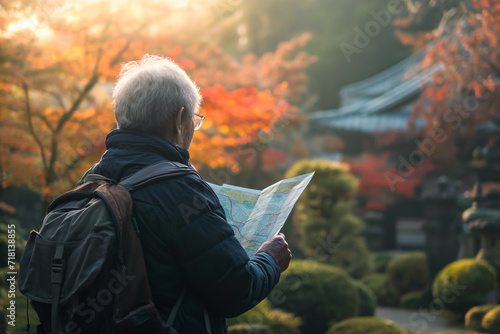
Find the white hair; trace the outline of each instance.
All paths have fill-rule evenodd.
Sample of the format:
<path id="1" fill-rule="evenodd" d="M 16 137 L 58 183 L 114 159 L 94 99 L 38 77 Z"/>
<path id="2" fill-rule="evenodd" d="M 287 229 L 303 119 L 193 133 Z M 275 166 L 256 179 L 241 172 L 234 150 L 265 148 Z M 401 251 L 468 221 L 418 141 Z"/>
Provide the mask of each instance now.
<path id="1" fill-rule="evenodd" d="M 117 123 L 119 128 L 139 131 L 163 136 L 167 133 L 168 125 L 174 123 L 181 108 L 184 107 L 183 121 L 194 115 L 199 109 L 201 98 L 198 87 L 181 68 L 170 59 L 145 54 L 142 59 L 124 64 L 113 90 L 112 95 Z"/>

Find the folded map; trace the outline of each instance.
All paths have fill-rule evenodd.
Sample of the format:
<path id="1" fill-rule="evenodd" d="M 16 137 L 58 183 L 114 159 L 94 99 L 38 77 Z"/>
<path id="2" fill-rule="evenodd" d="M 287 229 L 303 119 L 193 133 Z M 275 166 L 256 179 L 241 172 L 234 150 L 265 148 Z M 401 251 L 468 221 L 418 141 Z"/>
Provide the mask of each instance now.
<path id="1" fill-rule="evenodd" d="M 257 190 L 229 185 L 225 184 L 221 186 L 208 183 L 217 195 L 224 209 L 228 223 L 232 226 L 236 237 L 251 258 L 263 242 L 273 237 L 280 231 L 296 202 L 315 172 L 291 178 L 282 180 L 262 190 Z"/>

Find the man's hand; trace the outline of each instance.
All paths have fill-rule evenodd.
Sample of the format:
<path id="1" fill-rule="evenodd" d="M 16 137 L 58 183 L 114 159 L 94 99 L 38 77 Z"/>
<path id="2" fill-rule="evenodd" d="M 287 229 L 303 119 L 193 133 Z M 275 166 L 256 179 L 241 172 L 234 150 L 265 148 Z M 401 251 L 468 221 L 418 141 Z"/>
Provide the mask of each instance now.
<path id="1" fill-rule="evenodd" d="M 270 254 L 274 258 L 281 269 L 281 272 L 284 272 L 288 267 L 290 261 L 292 257 L 291 252 L 286 241 L 283 233 L 279 233 L 279 234 L 268 240 L 261 245 L 257 252 L 266 252 Z"/>

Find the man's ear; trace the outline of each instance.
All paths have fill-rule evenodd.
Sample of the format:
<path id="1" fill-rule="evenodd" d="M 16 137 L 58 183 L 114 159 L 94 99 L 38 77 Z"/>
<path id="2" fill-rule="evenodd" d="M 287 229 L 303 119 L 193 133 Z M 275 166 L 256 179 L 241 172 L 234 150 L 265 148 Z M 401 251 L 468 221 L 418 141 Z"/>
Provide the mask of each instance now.
<path id="1" fill-rule="evenodd" d="M 177 135 L 181 133 L 182 131 L 182 119 L 185 112 L 185 111 L 184 107 L 181 107 L 180 111 L 179 111 L 176 119 L 175 128 L 175 134 Z"/>

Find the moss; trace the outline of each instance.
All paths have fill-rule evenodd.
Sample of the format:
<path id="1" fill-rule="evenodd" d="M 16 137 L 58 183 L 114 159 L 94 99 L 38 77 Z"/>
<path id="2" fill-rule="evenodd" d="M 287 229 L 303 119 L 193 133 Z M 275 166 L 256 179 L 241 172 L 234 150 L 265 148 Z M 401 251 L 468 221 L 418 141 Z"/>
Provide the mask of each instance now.
<path id="1" fill-rule="evenodd" d="M 476 331 L 484 331 L 483 327 L 482 326 L 482 321 L 486 313 L 493 309 L 497 305 L 480 305 L 482 306 L 477 306 L 472 308 L 466 313 L 465 318 L 465 327 L 468 329 Z"/>
<path id="2" fill-rule="evenodd" d="M 353 283 L 356 288 L 358 295 L 359 301 L 359 305 L 358 310 L 356 314 L 358 316 L 372 316 L 375 314 L 376 302 L 376 297 L 373 291 L 367 286 L 363 283 L 359 281 L 353 281 Z"/>
<path id="3" fill-rule="evenodd" d="M 427 263 L 426 254 L 422 252 L 412 252 L 398 256 L 391 260 L 387 268 L 388 279 L 391 285 L 397 289 L 400 295 L 403 295 L 410 292 L 423 290 L 425 288 L 429 285 L 429 273 Z"/>
<path id="4" fill-rule="evenodd" d="M 422 307 L 424 296 L 427 293 L 429 293 L 429 290 L 425 290 L 423 291 L 413 291 L 405 294 L 401 297 L 400 301 L 400 305 L 402 308 L 413 309 L 417 309 L 421 307 Z"/>
<path id="5" fill-rule="evenodd" d="M 268 327 L 261 325 L 248 325 L 240 324 L 238 325 L 234 325 L 229 327 L 228 330 L 229 334 L 271 334 Z"/>
<path id="6" fill-rule="evenodd" d="M 398 328 L 399 329 L 391 328 L 386 328 L 382 329 L 379 329 L 371 332 L 368 334 L 407 334 L 409 333 L 405 330 Z"/>
<path id="7" fill-rule="evenodd" d="M 375 274 L 377 273 L 365 276 L 360 280 L 369 287 L 373 291 L 375 295 L 377 300 L 377 304 L 381 306 L 397 306 L 399 303 L 399 292 L 389 283 L 387 274 Z"/>
<path id="8" fill-rule="evenodd" d="M 475 332 L 471 331 L 450 331 L 446 330 L 448 331 L 444 331 L 433 333 L 436 334 L 482 334 L 480 333 Z"/>
<path id="9" fill-rule="evenodd" d="M 496 306 L 496 307 L 487 312 L 484 316 L 482 322 L 482 326 L 488 333 L 492 334 L 496 334 L 500 333 L 500 306 Z"/>
<path id="10" fill-rule="evenodd" d="M 234 326 L 254 326 L 251 328 L 265 327 L 269 330 L 271 334 L 289 334 L 298 333 L 298 327 L 302 324 L 300 318 L 296 317 L 291 313 L 278 309 L 271 309 L 268 304 L 268 300 L 264 300 L 253 308 L 237 318 L 228 319 L 228 324 L 231 328 Z"/>
<path id="11" fill-rule="evenodd" d="M 312 261 L 295 260 L 291 262 L 290 268 L 283 273 L 279 283 L 271 293 L 269 299 L 275 306 L 299 316 L 302 320 L 301 332 L 311 334 L 322 334 L 334 323 L 356 315 L 359 308 L 359 301 L 358 292 L 350 277 L 342 269 Z"/>
<path id="12" fill-rule="evenodd" d="M 494 268 L 486 260 L 464 259 L 452 263 L 448 265 L 438 274 L 433 283 L 432 290 L 434 298 L 443 301 L 448 309 L 461 313 L 463 315 L 471 308 L 478 305 L 486 304 L 486 294 L 496 288 L 496 273 Z"/>
<path id="13" fill-rule="evenodd" d="M 374 333 L 381 334 L 405 334 L 404 330 L 400 329 L 393 321 L 375 317 L 355 317 L 343 321 L 333 326 L 328 330 L 327 334 L 370 334 Z"/>

